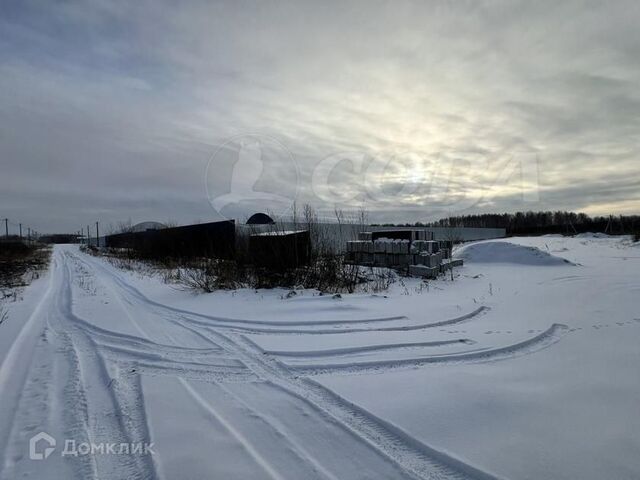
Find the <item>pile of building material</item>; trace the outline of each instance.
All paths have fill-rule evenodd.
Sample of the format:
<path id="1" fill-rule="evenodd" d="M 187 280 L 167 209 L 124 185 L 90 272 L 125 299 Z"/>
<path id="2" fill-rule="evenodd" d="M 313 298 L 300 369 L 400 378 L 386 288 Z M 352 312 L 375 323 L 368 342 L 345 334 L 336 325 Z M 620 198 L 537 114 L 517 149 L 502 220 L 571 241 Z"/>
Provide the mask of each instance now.
<path id="1" fill-rule="evenodd" d="M 419 240 L 425 241 L 428 240 L 434 240 L 433 233 L 422 229 L 385 229 L 383 230 L 378 230 L 370 232 L 362 232 L 358 235 L 360 240 L 365 240 L 374 241 L 380 238 L 385 238 L 401 240 L 407 240 L 411 242 Z"/>
<path id="2" fill-rule="evenodd" d="M 458 260 L 453 261 L 450 259 L 452 242 L 446 241 L 434 241 L 432 233 L 424 230 L 387 230 L 374 232 L 360 232 L 358 240 L 347 242 L 347 259 L 355 264 L 393 268 L 404 270 L 411 275 L 434 278 L 440 273 L 462 263 Z"/>

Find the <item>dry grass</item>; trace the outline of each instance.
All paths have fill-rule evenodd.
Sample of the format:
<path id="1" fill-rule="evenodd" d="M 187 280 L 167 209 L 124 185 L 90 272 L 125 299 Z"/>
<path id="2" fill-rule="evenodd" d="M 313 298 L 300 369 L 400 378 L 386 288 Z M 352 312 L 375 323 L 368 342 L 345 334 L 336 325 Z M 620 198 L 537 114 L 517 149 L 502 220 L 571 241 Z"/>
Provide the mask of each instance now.
<path id="1" fill-rule="evenodd" d="M 0 325 L 2 325 L 9 317 L 9 313 L 5 307 L 4 304 L 3 306 L 1 301 L 0 304 Z"/>
<path id="2" fill-rule="evenodd" d="M 8 317 L 8 312 L 4 306 L 0 303 L 0 325 L 6 321 Z"/>
<path id="3" fill-rule="evenodd" d="M 314 256 L 308 265 L 295 268 L 269 269 L 256 267 L 238 260 L 210 259 L 202 258 L 179 262 L 167 260 L 159 262 L 130 258 L 130 252 L 104 250 L 97 254 L 117 268 L 132 272 L 142 277 L 160 275 L 167 284 L 174 285 L 181 289 L 208 293 L 218 290 L 231 290 L 241 288 L 296 288 L 315 289 L 325 293 L 379 292 L 385 290 L 395 281 L 396 275 L 386 269 L 360 267 L 346 262 L 343 255 L 328 254 Z"/>
<path id="4" fill-rule="evenodd" d="M 41 245 L 28 245 L 17 242 L 15 243 L 0 243 L 0 288 L 5 289 L 12 289 L 26 286 L 32 281 L 40 276 L 40 272 L 48 266 L 51 248 Z"/>

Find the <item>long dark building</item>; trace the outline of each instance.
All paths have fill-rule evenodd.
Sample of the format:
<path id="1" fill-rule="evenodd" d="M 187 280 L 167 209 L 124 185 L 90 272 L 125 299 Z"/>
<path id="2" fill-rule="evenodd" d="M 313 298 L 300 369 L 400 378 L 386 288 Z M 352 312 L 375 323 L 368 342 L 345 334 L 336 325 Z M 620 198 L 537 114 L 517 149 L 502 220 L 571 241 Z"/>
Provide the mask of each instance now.
<path id="1" fill-rule="evenodd" d="M 121 233 L 105 237 L 105 246 L 109 248 L 134 249 L 139 256 L 150 259 L 208 257 L 213 258 L 231 258 L 235 252 L 235 224 L 233 220 L 217 222 L 135 232 Z"/>

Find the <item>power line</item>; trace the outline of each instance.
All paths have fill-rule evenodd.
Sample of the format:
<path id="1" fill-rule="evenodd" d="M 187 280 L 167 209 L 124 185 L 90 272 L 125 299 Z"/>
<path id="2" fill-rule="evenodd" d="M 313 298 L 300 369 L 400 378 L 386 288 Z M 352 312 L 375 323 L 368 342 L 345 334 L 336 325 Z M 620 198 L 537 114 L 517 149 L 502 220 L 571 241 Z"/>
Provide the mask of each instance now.
<path id="1" fill-rule="evenodd" d="M 12 221 L 8 218 L 4 218 L 0 220 L 4 222 L 4 237 L 6 241 L 11 237 L 18 237 L 21 241 L 25 240 L 28 242 L 32 240 L 36 240 L 41 235 L 38 231 L 28 226 L 21 222 L 16 223 Z M 24 233 L 28 233 L 27 234 L 25 239 Z"/>

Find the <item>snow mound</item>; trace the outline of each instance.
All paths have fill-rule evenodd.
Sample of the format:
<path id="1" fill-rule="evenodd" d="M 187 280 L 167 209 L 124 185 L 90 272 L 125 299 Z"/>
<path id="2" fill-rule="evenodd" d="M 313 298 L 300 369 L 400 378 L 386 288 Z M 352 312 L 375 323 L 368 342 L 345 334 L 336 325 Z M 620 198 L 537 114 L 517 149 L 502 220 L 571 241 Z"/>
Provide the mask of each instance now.
<path id="1" fill-rule="evenodd" d="M 565 265 L 569 264 L 574 265 L 570 261 L 550 254 L 535 247 L 524 246 L 502 241 L 487 242 L 472 244 L 465 247 L 456 255 L 468 262 L 474 263 L 503 263 L 523 265 L 544 266 Z"/>
<path id="2" fill-rule="evenodd" d="M 585 232 L 587 233 L 582 233 L 575 235 L 575 238 L 586 238 L 605 239 L 610 238 L 610 236 L 604 233 L 595 232 L 597 233 L 589 232 Z"/>

